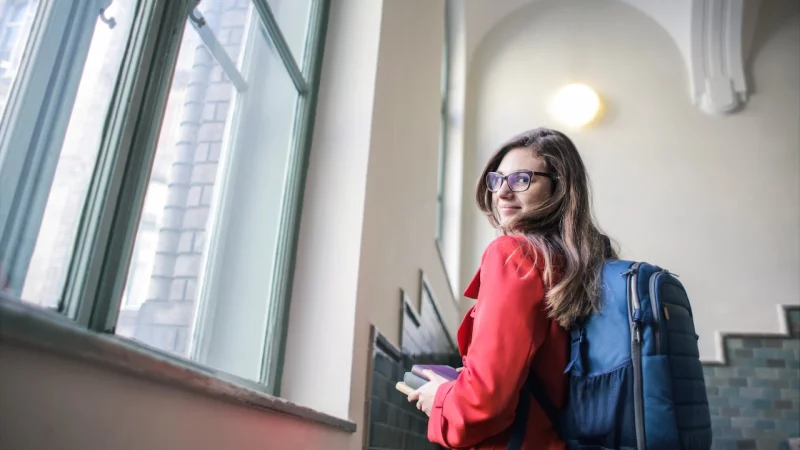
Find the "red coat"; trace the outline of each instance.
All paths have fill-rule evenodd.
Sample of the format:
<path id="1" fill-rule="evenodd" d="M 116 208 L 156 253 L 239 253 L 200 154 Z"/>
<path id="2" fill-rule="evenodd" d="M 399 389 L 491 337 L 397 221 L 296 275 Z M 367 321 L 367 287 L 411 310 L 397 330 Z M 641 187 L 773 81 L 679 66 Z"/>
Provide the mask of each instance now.
<path id="1" fill-rule="evenodd" d="M 568 332 L 547 317 L 544 300 L 543 259 L 540 255 L 535 266 L 530 246 L 522 236 L 503 236 L 494 240 L 484 252 L 480 268 L 463 295 L 478 300 L 465 317 L 458 331 L 458 342 L 464 368 L 457 380 L 443 384 L 437 391 L 428 426 L 428 439 L 447 448 L 506 449 L 521 390 L 531 367 L 535 372 L 557 408 L 563 408 L 566 398 L 567 380 L 563 372 L 567 363 Z M 563 450 L 564 445 L 535 399 L 531 398 L 523 450 Z"/>

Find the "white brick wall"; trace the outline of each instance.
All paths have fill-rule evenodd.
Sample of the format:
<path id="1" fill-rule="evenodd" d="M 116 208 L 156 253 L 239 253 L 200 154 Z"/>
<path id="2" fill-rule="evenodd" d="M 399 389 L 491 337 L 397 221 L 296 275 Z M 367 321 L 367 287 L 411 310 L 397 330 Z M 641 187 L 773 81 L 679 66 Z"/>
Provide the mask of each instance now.
<path id="1" fill-rule="evenodd" d="M 167 199 L 162 226 L 159 232 L 158 251 L 148 293 L 148 298 L 136 318 L 132 336 L 160 349 L 184 355 L 187 350 L 187 339 L 195 311 L 197 281 L 202 272 L 201 263 L 213 189 L 215 185 L 225 123 L 232 94 L 232 86 L 205 46 L 199 45 L 195 50 L 191 71 L 188 77 L 179 124 L 177 150 L 169 173 Z M 208 24 L 233 60 L 237 60 L 245 24 L 249 2 L 245 0 L 206 0 L 201 8 Z M 193 29 L 187 29 L 187 33 L 194 33 Z M 160 145 L 176 145 L 171 142 Z"/>

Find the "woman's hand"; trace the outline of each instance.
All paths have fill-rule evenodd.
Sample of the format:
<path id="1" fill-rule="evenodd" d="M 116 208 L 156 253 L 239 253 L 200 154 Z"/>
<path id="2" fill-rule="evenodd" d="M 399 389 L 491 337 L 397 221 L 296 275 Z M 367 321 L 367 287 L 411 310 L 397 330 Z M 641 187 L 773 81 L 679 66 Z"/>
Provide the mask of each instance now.
<path id="1" fill-rule="evenodd" d="M 423 372 L 429 382 L 425 384 L 408 396 L 408 402 L 417 402 L 417 409 L 423 411 L 426 415 L 430 416 L 431 411 L 437 391 L 441 385 L 451 380 L 449 380 L 429 370 Z"/>

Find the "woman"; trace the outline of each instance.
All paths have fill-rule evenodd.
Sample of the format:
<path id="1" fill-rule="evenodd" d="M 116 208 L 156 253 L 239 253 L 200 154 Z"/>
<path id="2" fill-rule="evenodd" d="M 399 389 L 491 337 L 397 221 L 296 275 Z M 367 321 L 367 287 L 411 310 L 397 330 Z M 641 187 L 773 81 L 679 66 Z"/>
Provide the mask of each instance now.
<path id="1" fill-rule="evenodd" d="M 541 407 L 523 387 L 530 371 L 534 373 L 557 409 L 563 408 L 567 392 L 567 379 L 564 373 L 568 356 L 568 327 L 595 310 L 600 266 L 606 255 L 606 239 L 593 223 L 587 174 L 579 153 L 570 139 L 560 132 L 540 127 L 514 137 L 490 158 L 479 181 L 476 195 L 478 206 L 501 233 L 484 251 L 480 268 L 463 295 L 478 300 L 466 316 L 458 331 L 458 341 L 463 363 L 459 379 L 449 382 L 433 373 L 428 373 L 430 381 L 408 397 L 429 416 L 428 439 L 449 448 L 544 450 L 564 449 L 564 445 Z"/>

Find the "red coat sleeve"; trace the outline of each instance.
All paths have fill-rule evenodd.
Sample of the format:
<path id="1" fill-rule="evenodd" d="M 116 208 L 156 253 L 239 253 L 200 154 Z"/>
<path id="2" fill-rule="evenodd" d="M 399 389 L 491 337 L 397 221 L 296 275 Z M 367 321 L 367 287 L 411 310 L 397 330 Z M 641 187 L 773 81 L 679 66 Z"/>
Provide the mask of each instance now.
<path id="1" fill-rule="evenodd" d="M 498 434 L 510 427 L 514 419 L 520 391 L 528 374 L 533 356 L 544 341 L 549 326 L 544 305 L 544 286 L 540 272 L 534 265 L 533 257 L 527 250 L 528 246 L 509 236 L 503 236 L 492 242 L 485 252 L 481 263 L 476 315 L 464 370 L 456 381 L 443 384 L 437 391 L 429 420 L 428 433 L 429 440 L 449 448 L 460 448 L 473 446 L 490 437 Z"/>

